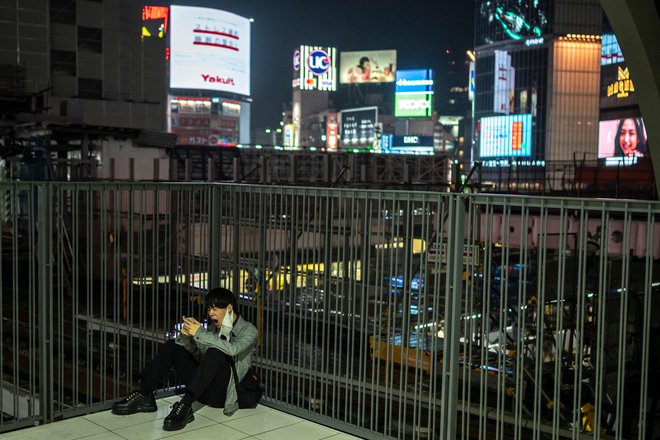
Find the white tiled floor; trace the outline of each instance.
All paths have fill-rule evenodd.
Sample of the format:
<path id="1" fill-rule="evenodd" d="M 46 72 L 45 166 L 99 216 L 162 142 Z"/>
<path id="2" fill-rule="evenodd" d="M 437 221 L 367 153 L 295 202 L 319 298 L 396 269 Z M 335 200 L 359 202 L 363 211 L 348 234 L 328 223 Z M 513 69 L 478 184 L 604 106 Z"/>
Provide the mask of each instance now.
<path id="1" fill-rule="evenodd" d="M 158 411 L 154 413 L 140 413 L 128 416 L 117 416 L 107 411 L 7 433 L 2 435 L 3 440 L 18 439 L 51 440 L 49 439 L 86 440 L 152 440 L 164 438 L 173 440 L 190 439 L 192 434 L 195 440 L 236 440 L 245 439 L 268 440 L 346 440 L 358 438 L 329 428 L 261 405 L 254 409 L 240 409 L 231 417 L 224 416 L 222 410 L 203 406 L 196 408 L 194 421 L 188 424 L 183 430 L 172 432 L 162 431 L 163 419 L 169 414 L 171 405 L 180 398 L 174 397 L 158 400 Z"/>

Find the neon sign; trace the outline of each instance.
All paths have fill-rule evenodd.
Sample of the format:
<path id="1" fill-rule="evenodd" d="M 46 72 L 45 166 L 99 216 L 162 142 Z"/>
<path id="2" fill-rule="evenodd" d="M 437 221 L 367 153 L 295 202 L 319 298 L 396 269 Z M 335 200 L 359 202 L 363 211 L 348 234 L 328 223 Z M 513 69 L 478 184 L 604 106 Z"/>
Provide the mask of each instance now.
<path id="1" fill-rule="evenodd" d="M 632 81 L 630 78 L 630 74 L 628 68 L 623 69 L 619 65 L 618 70 L 617 80 L 607 86 L 607 97 L 610 97 L 615 94 L 617 98 L 624 98 L 628 97 L 630 93 L 634 93 L 635 89 Z"/>

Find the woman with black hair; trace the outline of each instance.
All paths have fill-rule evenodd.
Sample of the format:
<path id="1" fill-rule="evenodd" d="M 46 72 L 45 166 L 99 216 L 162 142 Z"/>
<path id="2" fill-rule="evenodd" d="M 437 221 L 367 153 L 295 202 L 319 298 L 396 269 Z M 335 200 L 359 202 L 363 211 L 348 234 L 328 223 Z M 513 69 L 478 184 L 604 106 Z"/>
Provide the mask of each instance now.
<path id="1" fill-rule="evenodd" d="M 642 120 L 639 118 L 627 118 L 620 120 L 614 142 L 614 156 L 644 156 L 646 153 L 646 143 Z"/>
<path id="2" fill-rule="evenodd" d="M 168 374 L 170 368 L 174 368 L 187 388 L 182 399 L 173 405 L 172 411 L 164 420 L 163 429 L 169 431 L 179 430 L 195 419 L 191 405 L 196 400 L 212 407 L 223 408 L 224 415 L 231 416 L 238 408 L 238 398 L 231 367 L 231 358 L 233 358 L 239 382 L 246 375 L 252 364 L 252 350 L 256 342 L 258 333 L 256 327 L 242 318 L 238 312 L 236 296 L 229 290 L 224 288 L 214 288 L 206 295 L 205 304 L 209 318 L 209 329 L 205 328 L 195 318 L 183 317 L 183 326 L 178 338 L 166 342 L 162 350 L 140 373 L 140 389 L 131 393 L 113 405 L 112 412 L 119 415 L 127 415 L 139 412 L 153 412 L 157 410 L 154 394 L 159 382 Z"/>

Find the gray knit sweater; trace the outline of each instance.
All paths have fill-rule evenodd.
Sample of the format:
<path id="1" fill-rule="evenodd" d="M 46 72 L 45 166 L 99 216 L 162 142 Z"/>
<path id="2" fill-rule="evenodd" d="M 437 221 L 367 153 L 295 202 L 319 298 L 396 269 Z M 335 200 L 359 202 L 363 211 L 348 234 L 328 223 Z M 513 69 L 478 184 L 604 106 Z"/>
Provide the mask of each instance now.
<path id="1" fill-rule="evenodd" d="M 194 337 L 185 336 L 180 333 L 175 342 L 183 346 L 199 360 L 208 348 L 216 348 L 234 358 L 239 381 L 245 376 L 252 364 L 252 353 L 258 334 L 256 327 L 239 316 L 233 325 L 232 335 L 229 341 L 220 339 L 219 331 L 215 328 L 208 330 L 200 326 Z M 229 381 L 223 413 L 230 417 L 238 408 L 238 398 L 232 373 Z"/>

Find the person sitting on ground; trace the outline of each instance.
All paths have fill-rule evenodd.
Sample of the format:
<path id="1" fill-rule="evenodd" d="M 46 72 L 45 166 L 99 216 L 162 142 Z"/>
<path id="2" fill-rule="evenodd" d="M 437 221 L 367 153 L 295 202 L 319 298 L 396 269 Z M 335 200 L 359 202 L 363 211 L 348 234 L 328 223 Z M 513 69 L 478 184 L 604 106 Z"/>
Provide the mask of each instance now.
<path id="1" fill-rule="evenodd" d="M 173 431 L 181 429 L 194 420 L 191 404 L 196 401 L 218 408 L 224 408 L 223 413 L 231 417 L 238 408 L 238 399 L 229 357 L 233 357 L 239 381 L 245 376 L 252 364 L 252 351 L 257 339 L 258 332 L 254 325 L 244 320 L 239 314 L 235 295 L 230 290 L 223 288 L 214 288 L 206 295 L 205 304 L 213 328 L 205 329 L 197 319 L 183 316 L 183 326 L 178 338 L 167 341 L 161 351 L 140 373 L 140 388 L 113 404 L 112 413 L 119 415 L 127 415 L 139 412 L 156 412 L 157 408 L 154 393 L 159 383 L 173 366 L 187 390 L 182 399 L 174 404 L 170 413 L 164 420 L 163 429 L 167 431 Z"/>

